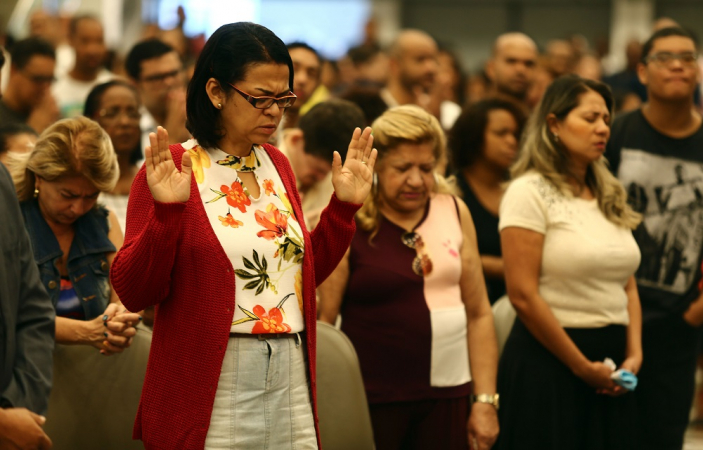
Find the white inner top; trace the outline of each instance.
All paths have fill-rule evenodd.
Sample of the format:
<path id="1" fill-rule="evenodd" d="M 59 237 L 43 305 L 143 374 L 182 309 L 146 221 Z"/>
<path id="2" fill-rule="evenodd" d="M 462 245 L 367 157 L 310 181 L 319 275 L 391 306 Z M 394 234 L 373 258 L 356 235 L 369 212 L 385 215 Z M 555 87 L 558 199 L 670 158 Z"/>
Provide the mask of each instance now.
<path id="1" fill-rule="evenodd" d="M 235 293 L 236 303 L 231 332 L 253 334 L 276 333 L 296 333 L 304 330 L 302 283 L 303 235 L 277 170 L 265 150 L 260 147 L 253 148 L 251 152 L 257 156 L 248 162 L 256 161 L 253 170 L 260 187 L 260 196 L 254 199 L 243 186 L 230 156 L 219 149 L 202 149 L 194 139 L 182 144 L 191 155 L 194 173 L 206 213 L 213 229 L 235 270 Z"/>

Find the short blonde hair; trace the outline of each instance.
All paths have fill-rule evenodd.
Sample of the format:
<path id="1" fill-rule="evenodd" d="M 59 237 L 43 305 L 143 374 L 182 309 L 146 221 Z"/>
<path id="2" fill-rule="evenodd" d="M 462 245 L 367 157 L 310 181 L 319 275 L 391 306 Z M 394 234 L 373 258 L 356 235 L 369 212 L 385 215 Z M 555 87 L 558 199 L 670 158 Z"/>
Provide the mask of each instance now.
<path id="1" fill-rule="evenodd" d="M 33 150 L 29 153 L 11 155 L 9 165 L 19 201 L 26 201 L 32 198 L 35 188 L 36 176 L 48 181 L 54 181 L 63 177 L 83 176 L 102 192 L 109 192 L 114 188 L 119 177 L 119 169 L 116 155 L 108 134 L 95 122 L 85 117 L 59 120 L 45 130 L 40 136 Z"/>
<path id="2" fill-rule="evenodd" d="M 439 122 L 435 117 L 418 106 L 410 105 L 404 105 L 389 109 L 376 119 L 371 126 L 373 130 L 374 146 L 378 152 L 378 162 L 382 161 L 388 153 L 403 144 L 421 144 L 428 143 L 432 145 L 433 155 L 437 164 L 446 160 L 446 138 Z M 357 214 L 357 218 L 360 226 L 363 230 L 371 232 L 371 240 L 377 232 L 380 218 L 380 213 L 378 209 L 378 194 L 375 188 L 371 195 L 367 196 L 364 204 Z M 447 180 L 441 174 L 436 174 L 436 181 L 435 192 L 442 193 L 456 194 L 456 189 L 453 185 L 452 180 Z"/>

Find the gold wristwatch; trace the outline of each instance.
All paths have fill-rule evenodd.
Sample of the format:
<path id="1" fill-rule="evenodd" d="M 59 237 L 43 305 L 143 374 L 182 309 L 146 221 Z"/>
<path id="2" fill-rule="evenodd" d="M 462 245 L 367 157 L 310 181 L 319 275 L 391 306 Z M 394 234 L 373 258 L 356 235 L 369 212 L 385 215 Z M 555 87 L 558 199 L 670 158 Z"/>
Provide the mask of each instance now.
<path id="1" fill-rule="evenodd" d="M 471 395 L 471 402 L 474 403 L 478 402 L 479 403 L 484 403 L 493 405 L 497 411 L 499 408 L 499 394 L 495 394 L 485 394 Z"/>

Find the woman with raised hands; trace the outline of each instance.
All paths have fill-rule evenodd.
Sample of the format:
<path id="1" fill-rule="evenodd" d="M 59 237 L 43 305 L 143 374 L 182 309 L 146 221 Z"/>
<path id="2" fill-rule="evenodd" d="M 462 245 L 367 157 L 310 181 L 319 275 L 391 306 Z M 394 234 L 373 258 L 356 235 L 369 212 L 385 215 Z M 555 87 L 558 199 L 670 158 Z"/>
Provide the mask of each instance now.
<path id="1" fill-rule="evenodd" d="M 135 179 L 128 206 L 125 245 L 116 257 L 112 272 L 114 285 L 125 305 L 135 311 L 156 304 L 156 317 L 149 363 L 134 433 L 148 448 L 260 448 L 265 441 L 269 448 L 318 449 L 319 445 L 315 399 L 316 287 L 332 272 L 347 250 L 355 231 L 354 216 L 369 192 L 376 155 L 370 129 L 354 131 L 344 165 L 338 153 L 334 155 L 332 180 L 336 191 L 313 233 L 306 231 L 293 171 L 284 155 L 267 143 L 287 108 L 294 103 L 292 62 L 284 43 L 267 28 L 249 22 L 224 25 L 208 40 L 198 61 L 187 94 L 187 126 L 195 139 L 169 147 L 166 129 L 159 128 L 146 149 L 146 163 Z"/>

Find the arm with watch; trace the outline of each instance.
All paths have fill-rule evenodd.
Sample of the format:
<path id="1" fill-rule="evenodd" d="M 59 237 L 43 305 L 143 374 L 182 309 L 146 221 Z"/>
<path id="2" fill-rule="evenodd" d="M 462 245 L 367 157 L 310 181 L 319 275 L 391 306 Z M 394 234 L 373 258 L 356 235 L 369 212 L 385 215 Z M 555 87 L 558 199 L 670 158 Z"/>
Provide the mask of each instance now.
<path id="1" fill-rule="evenodd" d="M 488 300 L 473 222 L 468 209 L 464 203 L 458 202 L 463 234 L 463 243 L 461 251 L 462 264 L 461 287 L 462 298 L 466 308 L 467 318 L 467 337 L 473 385 L 472 406 L 468 424 L 468 442 L 470 450 L 489 450 L 498 438 L 499 429 L 497 413 L 499 397 L 496 390 L 498 351 L 492 312 Z"/>

